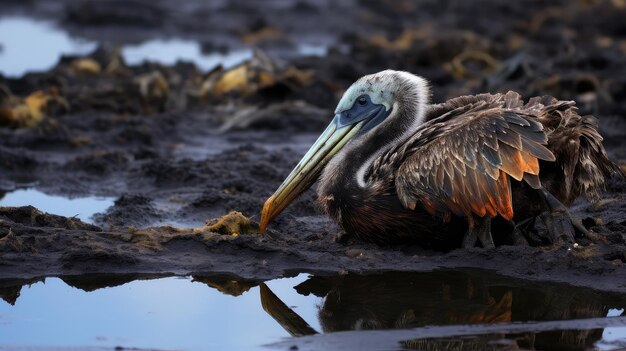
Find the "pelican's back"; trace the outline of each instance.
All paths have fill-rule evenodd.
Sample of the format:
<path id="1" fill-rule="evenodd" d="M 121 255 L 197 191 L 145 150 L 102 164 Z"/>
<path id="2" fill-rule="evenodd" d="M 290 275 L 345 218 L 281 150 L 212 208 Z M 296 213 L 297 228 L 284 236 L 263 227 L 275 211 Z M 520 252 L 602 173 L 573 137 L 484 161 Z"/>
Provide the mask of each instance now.
<path id="1" fill-rule="evenodd" d="M 569 206 L 577 198 L 581 196 L 594 201 L 605 189 L 607 179 L 615 175 L 624 178 L 624 174 L 617 165 L 610 161 L 602 143 L 603 139 L 599 133 L 597 119 L 593 116 L 580 116 L 574 101 L 562 101 L 550 96 L 533 97 L 525 105 L 519 94 L 512 92 L 505 94 L 482 94 L 470 96 L 462 96 L 449 100 L 442 104 L 432 105 L 425 119 L 430 120 L 456 109 L 483 101 L 492 101 L 501 99 L 502 109 L 513 108 L 521 109 L 529 115 L 536 116 L 537 121 L 541 123 L 548 138 L 548 148 L 556 157 L 556 162 L 540 161 L 540 177 L 542 185 L 562 202 Z"/>
<path id="2" fill-rule="evenodd" d="M 602 143 L 603 139 L 599 132 L 597 119 L 592 115 L 580 116 L 573 101 L 560 101 L 550 96 L 530 99 L 529 104 L 543 104 L 543 113 L 539 115 L 539 120 L 544 126 L 549 142 L 549 147 L 556 156 L 556 171 L 546 172 L 546 176 L 556 177 L 551 181 L 557 183 L 550 185 L 553 194 L 559 198 L 564 204 L 569 205 L 578 197 L 582 196 L 590 200 L 596 200 L 605 189 L 607 179 L 614 175 L 624 177 L 623 172 L 609 159 Z"/>

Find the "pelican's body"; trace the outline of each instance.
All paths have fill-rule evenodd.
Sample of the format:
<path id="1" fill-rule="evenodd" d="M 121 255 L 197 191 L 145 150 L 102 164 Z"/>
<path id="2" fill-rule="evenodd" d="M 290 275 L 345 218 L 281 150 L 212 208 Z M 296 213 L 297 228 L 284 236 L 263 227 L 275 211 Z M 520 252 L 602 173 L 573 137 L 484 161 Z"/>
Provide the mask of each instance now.
<path id="1" fill-rule="evenodd" d="M 491 246 L 490 219 L 497 217 L 509 222 L 536 216 L 547 209 L 557 213 L 579 196 L 595 197 L 603 189 L 607 175 L 621 172 L 605 155 L 595 118 L 578 116 L 573 102 L 559 101 L 550 97 L 534 98 L 524 104 L 517 93 L 476 95 L 456 98 L 439 105 L 430 105 L 428 87 L 425 80 L 409 73 L 388 70 L 361 78 L 348 89 L 339 103 L 333 122 L 264 207 L 262 228 L 290 202 L 310 186 L 319 175 L 318 198 L 323 210 L 349 233 L 363 240 L 381 243 L 404 241 L 418 242 L 424 245 L 457 246 L 462 236 L 453 228 L 461 221 L 469 227 L 464 243 L 473 246 L 477 236 L 484 246 Z M 554 238 L 564 233 L 550 233 Z"/>

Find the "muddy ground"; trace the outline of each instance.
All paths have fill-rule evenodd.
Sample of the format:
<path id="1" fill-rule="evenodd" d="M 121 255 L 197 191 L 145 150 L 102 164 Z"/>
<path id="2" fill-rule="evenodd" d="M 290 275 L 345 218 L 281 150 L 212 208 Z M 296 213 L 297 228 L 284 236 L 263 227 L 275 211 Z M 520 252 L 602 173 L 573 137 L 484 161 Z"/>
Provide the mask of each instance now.
<path id="1" fill-rule="evenodd" d="M 161 1 L 94 2 L 68 0 L 55 2 L 2 2 L 3 13 L 22 13 L 54 20 L 76 36 L 102 41 L 102 46 L 88 57 L 65 57 L 51 70 L 15 78 L 0 77 L 2 96 L 0 118 L 0 190 L 34 186 L 45 193 L 72 196 L 98 195 L 118 197 L 113 207 L 95 217 L 95 225 L 40 212 L 34 207 L 0 208 L 0 279 L 30 279 L 42 276 L 93 273 L 229 273 L 247 279 L 262 280 L 303 271 L 333 273 L 381 271 L 426 271 L 441 267 L 472 267 L 490 269 L 509 276 L 626 292 L 626 183 L 612 180 L 603 198 L 593 203 L 578 201 L 572 211 L 602 238 L 596 242 L 582 241 L 579 248 L 503 246 L 493 250 L 476 249 L 435 252 L 412 246 L 383 247 L 359 242 L 336 243 L 338 227 L 321 215 L 310 190 L 275 221 L 265 236 L 253 229 L 264 200 L 273 192 L 329 120 L 341 92 L 356 78 L 385 68 L 402 69 L 422 75 L 431 81 L 434 102 L 464 94 L 516 90 L 526 97 L 545 94 L 576 100 L 582 112 L 597 115 L 610 157 L 623 167 L 626 163 L 626 6 L 623 1 L 555 1 L 548 6 L 539 2 L 354 1 L 337 3 L 329 1 L 269 2 L 251 7 L 251 2 L 219 3 Z M 173 36 L 199 40 L 207 53 L 245 47 L 263 48 L 251 60 L 236 68 L 202 72 L 189 62 L 168 66 L 151 63 L 128 67 L 111 43 Z M 202 222 L 236 210 L 253 219 L 248 228 L 234 228 L 238 235 L 227 234 L 212 222 L 202 226 Z M 328 54 L 321 57 L 294 54 L 297 44 L 311 41 L 329 45 Z"/>

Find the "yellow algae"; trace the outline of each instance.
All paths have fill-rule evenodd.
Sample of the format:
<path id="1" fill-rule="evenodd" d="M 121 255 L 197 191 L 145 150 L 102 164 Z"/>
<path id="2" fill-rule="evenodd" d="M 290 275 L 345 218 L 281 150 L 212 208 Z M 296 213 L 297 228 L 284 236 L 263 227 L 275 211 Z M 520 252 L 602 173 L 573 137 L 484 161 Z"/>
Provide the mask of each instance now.
<path id="1" fill-rule="evenodd" d="M 246 97 L 255 94 L 261 89 L 270 88 L 277 85 L 285 85 L 291 89 L 295 89 L 309 85 L 313 82 L 314 74 L 312 70 L 303 70 L 290 66 L 279 68 L 275 61 L 260 50 L 255 50 L 253 58 L 237 66 L 227 70 L 220 68 L 210 72 L 200 85 L 198 92 L 198 97 L 201 102 L 205 101 L 209 98 L 221 98 L 228 95 L 236 95 L 240 97 Z"/>
<path id="2" fill-rule="evenodd" d="M 277 40 L 283 37 L 283 33 L 277 29 L 272 27 L 267 27 L 267 26 L 255 31 L 244 34 L 242 38 L 242 41 L 247 44 L 255 44 L 261 42 L 268 41 Z"/>
<path id="3" fill-rule="evenodd" d="M 75 75 L 98 75 L 102 72 L 102 68 L 100 64 L 96 60 L 89 58 L 78 58 L 71 62 L 70 67 L 71 73 Z"/>
<path id="4" fill-rule="evenodd" d="M 30 128 L 39 124 L 45 117 L 47 110 L 51 103 L 57 103 L 66 109 L 69 109 L 69 103 L 54 90 L 47 92 L 40 90 L 35 91 L 23 99 L 12 95 L 6 88 L 0 87 L 0 126 L 6 126 L 16 128 Z"/>
<path id="5" fill-rule="evenodd" d="M 241 235 L 252 233 L 257 231 L 257 227 L 245 216 L 241 212 L 233 211 L 221 217 L 207 221 L 205 225 L 195 228 L 178 228 L 167 225 L 163 226 L 140 229 L 133 227 L 128 227 L 125 232 L 118 232 L 110 233 L 111 236 L 118 239 L 152 251 L 161 251 L 164 249 L 163 245 L 175 239 L 188 239 L 202 242 L 211 241 L 216 241 L 233 240 L 237 238 Z"/>
<path id="6" fill-rule="evenodd" d="M 484 74 L 494 71 L 499 67 L 498 61 L 492 56 L 486 52 L 475 50 L 469 50 L 461 53 L 453 58 L 449 64 L 445 64 L 444 68 L 450 72 L 456 79 L 461 79 Z M 476 72 L 467 68 L 467 62 L 479 62 L 482 66 L 479 72 Z"/>
<path id="7" fill-rule="evenodd" d="M 208 230 L 208 231 L 224 235 L 230 235 L 236 237 L 242 234 L 247 234 L 254 230 L 254 226 L 250 220 L 240 212 L 236 211 L 231 211 L 231 212 L 219 218 L 208 221 L 204 229 Z"/>
<path id="8" fill-rule="evenodd" d="M 211 94 L 218 96 L 220 96 L 236 91 L 240 91 L 245 94 L 247 89 L 248 83 L 248 69 L 246 65 L 241 65 L 230 70 L 225 72 L 214 84 L 211 89 Z"/>

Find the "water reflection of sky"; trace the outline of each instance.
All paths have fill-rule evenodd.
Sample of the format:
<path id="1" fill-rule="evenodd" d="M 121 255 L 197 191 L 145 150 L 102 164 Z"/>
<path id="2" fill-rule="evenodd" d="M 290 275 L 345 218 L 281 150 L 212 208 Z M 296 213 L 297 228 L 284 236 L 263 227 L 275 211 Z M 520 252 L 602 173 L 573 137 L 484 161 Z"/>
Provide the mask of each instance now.
<path id="1" fill-rule="evenodd" d="M 101 289 L 89 293 L 70 287 L 57 278 L 48 278 L 45 283 L 37 283 L 30 287 L 24 287 L 14 307 L 0 300 L 0 343 L 7 345 L 56 346 L 88 345 L 95 346 L 117 346 L 168 349 L 201 350 L 248 350 L 261 349 L 261 345 L 277 341 L 289 335 L 261 307 L 258 286 L 238 297 L 225 295 L 201 283 L 192 283 L 189 279 L 169 278 L 147 281 L 136 281 L 117 287 Z M 291 307 L 315 329 L 321 330 L 317 319 L 317 307 L 320 298 L 298 295 L 292 287 L 306 279 L 308 275 L 302 274 L 294 278 L 274 280 L 266 283 L 287 305 Z"/>
<path id="2" fill-rule="evenodd" d="M 114 199 L 105 197 L 94 197 L 70 198 L 46 194 L 34 189 L 19 189 L 8 193 L 0 198 L 0 206 L 33 206 L 41 211 L 53 214 L 69 217 L 75 216 L 85 222 L 91 222 L 91 218 L 94 214 L 106 211 L 107 208 L 113 205 Z"/>
<path id="3" fill-rule="evenodd" d="M 0 19 L 0 45 L 2 49 L 0 53 L 0 73 L 10 76 L 18 77 L 28 72 L 35 71 L 45 71 L 54 66 L 62 55 L 71 54 L 84 55 L 96 49 L 97 43 L 72 38 L 66 32 L 49 22 L 23 17 L 6 17 Z M 200 69 L 208 70 L 213 68 L 220 63 L 227 67 L 233 66 L 252 57 L 252 49 L 235 50 L 225 54 L 214 54 L 206 55 L 201 52 L 200 45 L 194 41 L 178 39 L 172 39 L 166 40 L 156 39 L 139 44 L 122 46 L 122 54 L 127 63 L 133 65 L 148 61 L 171 65 L 181 60 L 195 63 Z M 316 52 L 310 47 L 306 47 L 307 52 Z"/>
<path id="4" fill-rule="evenodd" d="M 172 65 L 181 60 L 195 63 L 201 70 L 209 70 L 220 64 L 227 68 L 234 66 L 252 57 L 252 50 L 248 49 L 235 50 L 224 54 L 212 54 L 208 55 L 202 54 L 200 46 L 197 42 L 193 41 L 178 39 L 171 39 L 167 40 L 155 39 L 137 45 L 127 46 L 122 49 L 122 54 L 127 64 L 133 65 L 140 64 L 145 61 L 149 61 L 158 62 L 167 65 Z"/>
<path id="5" fill-rule="evenodd" d="M 611 342 L 620 341 L 626 341 L 626 327 L 610 327 L 604 329 L 602 336 L 602 340 L 595 345 L 599 350 L 616 350 L 615 345 L 611 344 Z M 616 317 L 621 315 L 624 313 L 624 309 L 610 309 L 606 317 Z"/>
<path id="6" fill-rule="evenodd" d="M 84 55 L 96 49 L 97 43 L 73 38 L 66 32 L 47 21 L 37 20 L 26 17 L 0 17 L 0 74 L 13 77 L 18 77 L 28 72 L 48 70 L 56 64 L 61 56 L 69 54 Z M 165 40 L 159 39 L 150 40 L 139 44 L 122 46 L 122 55 L 127 63 L 133 65 L 148 61 L 156 62 L 167 65 L 171 65 L 179 61 L 194 62 L 201 70 L 209 70 L 220 64 L 226 67 L 232 67 L 252 57 L 252 48 L 246 48 L 235 50 L 225 53 L 202 54 L 200 44 L 194 41 L 175 38 Z M 327 50 L 326 46 L 300 43 L 294 49 L 297 54 L 319 56 L 325 55 Z"/>
<path id="7" fill-rule="evenodd" d="M 97 44 L 70 38 L 68 34 L 54 27 L 51 22 L 30 19 L 23 17 L 6 17 L 0 19 L 0 44 L 2 48 L 0 55 L 0 73 L 9 76 L 20 76 L 29 71 L 42 71 L 50 68 L 57 63 L 60 56 L 64 54 L 85 54 L 95 49 Z"/>

